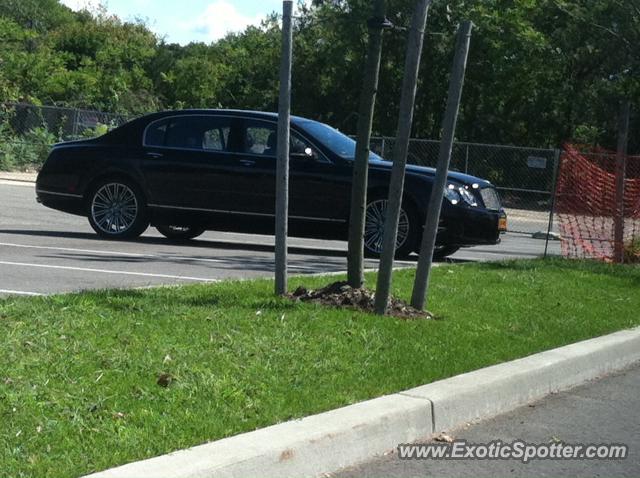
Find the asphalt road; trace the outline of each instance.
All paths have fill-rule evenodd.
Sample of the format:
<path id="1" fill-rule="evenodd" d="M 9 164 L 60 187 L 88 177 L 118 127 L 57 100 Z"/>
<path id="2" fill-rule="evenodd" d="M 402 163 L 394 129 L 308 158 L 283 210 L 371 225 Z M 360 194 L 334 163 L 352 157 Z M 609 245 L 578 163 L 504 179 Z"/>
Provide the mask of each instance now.
<path id="1" fill-rule="evenodd" d="M 0 180 L 0 294 L 34 295 L 109 287 L 133 287 L 213 281 L 230 278 L 234 279 L 271 276 L 273 272 L 274 238 L 270 236 L 209 232 L 186 245 L 171 244 L 152 228 L 136 241 L 109 241 L 98 238 L 85 219 L 49 209 L 36 203 L 33 184 Z M 327 273 L 344 271 L 346 267 L 346 243 L 339 241 L 324 241 L 290 238 L 289 268 L 291 274 Z M 544 241 L 517 234 L 505 234 L 500 245 L 463 249 L 451 257 L 458 261 L 477 261 L 540 256 L 544 249 Z M 412 260 L 395 262 L 397 266 L 409 266 L 415 263 L 415 256 Z M 559 247 L 557 242 L 550 242 L 550 252 L 559 253 Z M 377 260 L 366 260 L 366 268 L 377 268 Z"/>
<path id="2" fill-rule="evenodd" d="M 543 400 L 501 416 L 461 429 L 449 432 L 452 438 L 465 440 L 470 444 L 482 444 L 497 440 L 507 443 L 520 439 L 533 444 L 542 444 L 561 441 L 567 444 L 623 444 L 629 447 L 628 457 L 623 460 L 534 460 L 524 464 L 517 460 L 400 460 L 395 453 L 371 461 L 333 475 L 337 478 L 402 477 L 432 477 L 437 476 L 460 477 L 498 476 L 503 477 L 629 477 L 637 478 L 640 474 L 640 415 L 640 364 L 624 372 L 595 381 L 569 391 L 550 396 Z"/>

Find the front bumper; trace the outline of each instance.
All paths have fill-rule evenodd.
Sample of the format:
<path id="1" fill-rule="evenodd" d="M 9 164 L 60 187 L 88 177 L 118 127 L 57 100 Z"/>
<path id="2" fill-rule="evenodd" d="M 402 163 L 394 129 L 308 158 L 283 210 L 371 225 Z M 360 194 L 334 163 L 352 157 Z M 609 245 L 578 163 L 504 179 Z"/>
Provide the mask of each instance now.
<path id="1" fill-rule="evenodd" d="M 476 245 L 493 245 L 500 243 L 500 234 L 506 230 L 506 214 L 502 211 L 497 211 L 474 208 L 451 207 L 441 216 L 436 243 L 441 244 L 455 245 L 460 247 Z"/>

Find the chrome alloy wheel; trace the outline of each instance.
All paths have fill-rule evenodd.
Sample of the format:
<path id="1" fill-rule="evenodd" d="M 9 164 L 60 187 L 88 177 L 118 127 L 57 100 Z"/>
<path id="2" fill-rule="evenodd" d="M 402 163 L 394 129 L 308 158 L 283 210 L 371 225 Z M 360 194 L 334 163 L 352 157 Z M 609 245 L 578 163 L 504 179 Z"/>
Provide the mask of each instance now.
<path id="1" fill-rule="evenodd" d="M 370 251 L 377 254 L 381 254 L 384 234 L 384 224 L 389 200 L 383 199 L 373 201 L 367 205 L 365 222 L 364 245 Z M 403 246 L 409 235 L 410 225 L 408 216 L 405 210 L 401 208 L 400 213 L 398 227 L 398 232 L 396 242 L 396 250 Z"/>
<path id="2" fill-rule="evenodd" d="M 105 184 L 96 191 L 93 197 L 91 205 L 91 213 L 93 221 L 98 228 L 104 233 L 112 235 L 119 235 L 129 230 L 134 223 L 138 214 L 138 202 L 135 194 L 127 185 L 113 182 Z"/>

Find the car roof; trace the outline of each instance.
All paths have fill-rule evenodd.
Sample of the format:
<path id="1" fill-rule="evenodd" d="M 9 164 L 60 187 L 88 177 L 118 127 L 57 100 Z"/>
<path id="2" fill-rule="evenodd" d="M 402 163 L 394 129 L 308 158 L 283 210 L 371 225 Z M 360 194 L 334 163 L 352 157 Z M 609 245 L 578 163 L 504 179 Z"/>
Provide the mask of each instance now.
<path id="1" fill-rule="evenodd" d="M 265 119 L 277 119 L 279 113 L 253 110 L 229 109 L 182 109 L 178 110 L 167 110 L 143 116 L 139 119 L 154 120 L 168 116 L 181 115 L 199 115 L 203 114 L 212 115 L 250 117 Z M 291 117 L 292 122 L 311 121 L 309 119 L 293 115 Z"/>
<path id="2" fill-rule="evenodd" d="M 242 118 L 251 118 L 276 121 L 278 116 L 278 113 L 251 110 L 229 109 L 182 109 L 180 110 L 167 110 L 148 114 L 134 119 L 100 137 L 98 141 L 108 143 L 115 143 L 134 142 L 141 136 L 148 125 L 153 122 L 166 117 L 185 115 L 208 115 L 231 116 Z M 306 122 L 315 122 L 309 119 L 292 115 L 291 122 L 294 126 Z"/>

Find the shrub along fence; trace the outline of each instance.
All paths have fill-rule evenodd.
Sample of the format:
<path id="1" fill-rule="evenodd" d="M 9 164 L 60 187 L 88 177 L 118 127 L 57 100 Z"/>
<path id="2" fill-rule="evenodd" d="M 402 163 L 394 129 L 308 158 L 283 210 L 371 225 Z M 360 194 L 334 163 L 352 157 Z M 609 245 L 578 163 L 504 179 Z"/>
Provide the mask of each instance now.
<path id="1" fill-rule="evenodd" d="M 37 169 L 45 160 L 51 145 L 57 142 L 92 137 L 104 133 L 109 129 L 125 122 L 127 117 L 120 115 L 89 110 L 32 105 L 19 103 L 5 103 L 0 108 L 0 170 L 25 169 Z"/>

